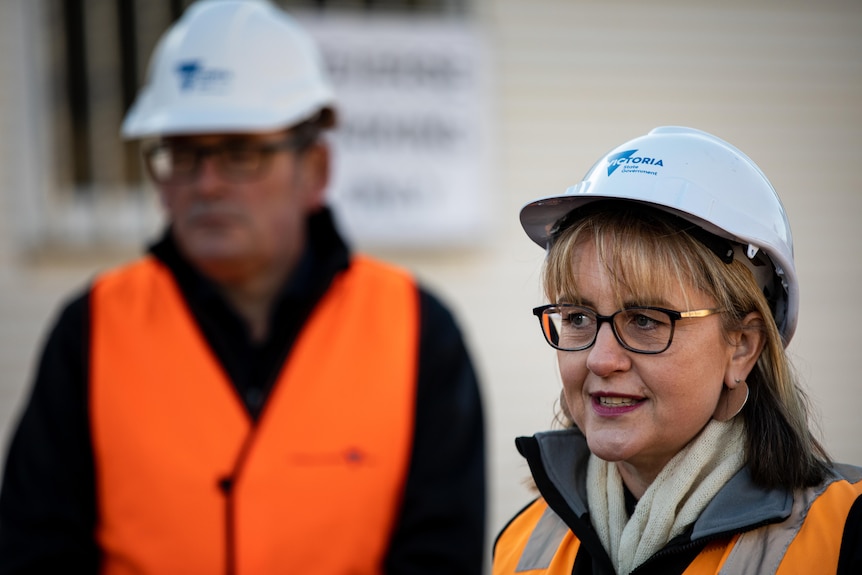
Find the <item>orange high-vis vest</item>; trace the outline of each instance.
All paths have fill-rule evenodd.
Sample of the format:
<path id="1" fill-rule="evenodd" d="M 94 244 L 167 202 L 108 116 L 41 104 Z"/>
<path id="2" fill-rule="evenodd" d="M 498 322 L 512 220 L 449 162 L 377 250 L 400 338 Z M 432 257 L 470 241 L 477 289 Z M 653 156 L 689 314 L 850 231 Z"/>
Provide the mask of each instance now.
<path id="1" fill-rule="evenodd" d="M 838 476 L 823 485 L 795 492 L 792 511 L 786 520 L 722 538 L 707 545 L 683 571 L 681 575 L 738 575 L 742 574 L 803 575 L 837 572 L 844 527 L 851 507 L 862 494 L 862 476 L 859 469 L 846 467 L 847 477 Z M 492 575 L 508 575 L 519 573 L 534 575 L 577 575 L 573 568 L 581 543 L 569 528 L 548 506 L 544 499 L 539 498 L 521 512 L 504 528 L 495 545 Z"/>
<path id="2" fill-rule="evenodd" d="M 103 574 L 165 574 L 380 573 L 400 504 L 411 452 L 418 355 L 419 311 L 418 290 L 406 273 L 366 258 L 354 258 L 349 268 L 337 277 L 311 315 L 290 352 L 256 426 L 251 421 L 233 387 L 193 319 L 170 272 L 150 256 L 97 279 L 91 294 L 92 323 L 90 403 L 98 504 L 97 540 L 103 552 Z"/>

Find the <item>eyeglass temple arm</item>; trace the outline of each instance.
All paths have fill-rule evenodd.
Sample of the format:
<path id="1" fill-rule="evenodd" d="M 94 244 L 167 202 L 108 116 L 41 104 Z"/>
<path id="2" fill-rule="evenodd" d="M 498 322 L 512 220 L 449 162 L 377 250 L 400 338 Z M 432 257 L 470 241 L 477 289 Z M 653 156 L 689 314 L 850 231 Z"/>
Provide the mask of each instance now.
<path id="1" fill-rule="evenodd" d="M 695 310 L 683 312 L 679 312 L 680 318 L 697 318 L 706 317 L 713 314 L 717 313 L 721 310 L 713 309 L 702 309 L 700 310 Z"/>

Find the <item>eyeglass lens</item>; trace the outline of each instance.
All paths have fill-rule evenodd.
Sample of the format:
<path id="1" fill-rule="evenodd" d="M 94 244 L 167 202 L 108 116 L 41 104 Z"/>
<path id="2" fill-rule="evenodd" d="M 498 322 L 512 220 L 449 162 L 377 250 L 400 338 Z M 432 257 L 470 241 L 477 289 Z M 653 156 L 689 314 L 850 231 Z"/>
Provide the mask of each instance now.
<path id="1" fill-rule="evenodd" d="M 151 175 L 157 183 L 170 184 L 189 183 L 196 177 L 204 157 L 212 156 L 220 175 L 228 179 L 236 181 L 254 178 L 262 172 L 271 154 L 279 149 L 287 148 L 291 145 L 290 141 L 260 146 L 229 144 L 223 144 L 215 146 L 196 146 L 166 143 L 159 144 L 145 152 L 145 159 Z"/>
<path id="2" fill-rule="evenodd" d="M 635 351 L 654 353 L 660 352 L 667 348 L 673 335 L 673 319 L 666 312 L 647 308 L 628 308 L 619 311 L 611 316 L 612 328 L 618 340 L 625 346 Z M 590 347 L 595 341 L 601 321 L 593 310 L 574 306 L 546 308 L 540 318 L 545 337 L 551 345 L 562 350 L 576 351 Z"/>

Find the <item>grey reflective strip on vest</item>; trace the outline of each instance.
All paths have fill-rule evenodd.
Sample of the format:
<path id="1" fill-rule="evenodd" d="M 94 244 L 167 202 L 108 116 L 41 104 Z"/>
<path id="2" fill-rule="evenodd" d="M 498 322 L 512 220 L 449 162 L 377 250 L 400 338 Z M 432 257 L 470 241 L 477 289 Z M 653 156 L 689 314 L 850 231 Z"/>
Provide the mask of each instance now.
<path id="1" fill-rule="evenodd" d="M 547 569 L 556 553 L 563 538 L 569 529 L 563 521 L 548 507 L 533 530 L 518 563 L 515 572 L 520 572 L 538 569 Z"/>
<path id="2" fill-rule="evenodd" d="M 814 500 L 824 492 L 830 483 L 814 488 L 810 488 L 795 494 L 790 516 L 783 522 L 762 527 L 742 534 L 735 545 L 721 569 L 718 575 L 774 575 L 783 560 L 788 548 L 798 533 Z"/>

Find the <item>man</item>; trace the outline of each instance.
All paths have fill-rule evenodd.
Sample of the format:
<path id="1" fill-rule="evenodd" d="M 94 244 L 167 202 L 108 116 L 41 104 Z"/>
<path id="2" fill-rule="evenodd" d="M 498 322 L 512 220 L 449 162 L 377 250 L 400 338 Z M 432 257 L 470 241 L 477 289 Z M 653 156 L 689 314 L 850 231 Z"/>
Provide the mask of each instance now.
<path id="1" fill-rule="evenodd" d="M 314 45 L 290 17 L 262 0 L 204 0 L 193 5 L 157 45 L 146 84 L 123 124 L 126 138 L 147 138 L 143 157 L 169 217 L 166 232 L 143 259 L 101 275 L 63 310 L 45 345 L 31 397 L 10 446 L 0 500 L 0 573 L 481 573 L 484 536 L 484 439 L 479 391 L 468 354 L 451 314 L 405 272 L 349 251 L 337 233 L 324 200 L 330 157 L 319 133 L 335 124 L 334 100 Z"/>

